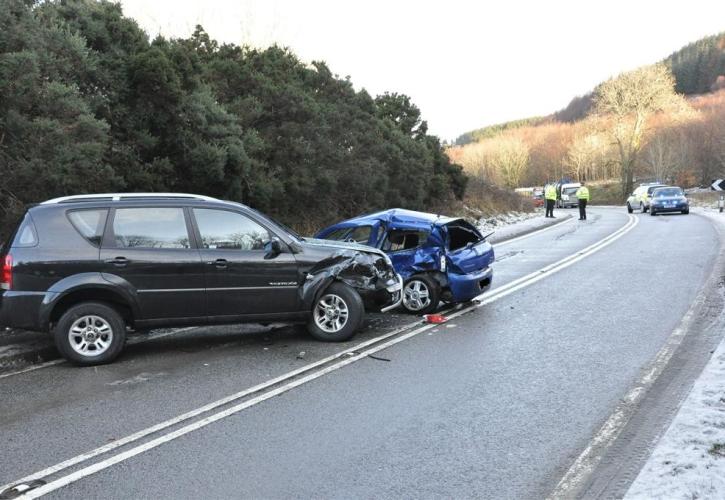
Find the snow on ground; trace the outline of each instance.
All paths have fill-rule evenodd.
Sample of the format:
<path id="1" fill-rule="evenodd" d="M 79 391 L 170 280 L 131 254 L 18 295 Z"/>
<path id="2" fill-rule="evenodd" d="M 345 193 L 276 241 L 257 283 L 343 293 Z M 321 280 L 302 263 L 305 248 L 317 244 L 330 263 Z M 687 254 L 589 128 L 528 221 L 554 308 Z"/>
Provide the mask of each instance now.
<path id="1" fill-rule="evenodd" d="M 534 218 L 541 217 L 543 213 L 539 210 L 532 212 L 511 212 L 498 214 L 488 217 L 481 217 L 477 222 L 477 226 L 484 234 L 502 227 L 518 223 Z"/>
<path id="2" fill-rule="evenodd" d="M 629 500 L 640 499 L 725 499 L 725 340 L 723 340 L 702 372 L 669 428 L 660 440 L 646 464 L 630 488 L 625 498 Z M 725 215 L 713 210 L 700 211 L 710 218 L 725 225 Z"/>

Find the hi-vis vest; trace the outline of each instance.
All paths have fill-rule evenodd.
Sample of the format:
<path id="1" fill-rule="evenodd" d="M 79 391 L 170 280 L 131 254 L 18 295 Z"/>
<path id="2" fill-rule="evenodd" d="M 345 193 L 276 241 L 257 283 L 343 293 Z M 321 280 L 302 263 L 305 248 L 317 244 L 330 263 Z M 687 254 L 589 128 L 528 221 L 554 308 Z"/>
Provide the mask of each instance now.
<path id="1" fill-rule="evenodd" d="M 581 186 L 577 191 L 575 196 L 579 199 L 583 199 L 588 201 L 590 198 L 589 189 L 585 186 Z"/>
<path id="2" fill-rule="evenodd" d="M 546 187 L 545 192 L 545 198 L 548 200 L 556 200 L 556 188 L 552 185 L 550 185 Z"/>

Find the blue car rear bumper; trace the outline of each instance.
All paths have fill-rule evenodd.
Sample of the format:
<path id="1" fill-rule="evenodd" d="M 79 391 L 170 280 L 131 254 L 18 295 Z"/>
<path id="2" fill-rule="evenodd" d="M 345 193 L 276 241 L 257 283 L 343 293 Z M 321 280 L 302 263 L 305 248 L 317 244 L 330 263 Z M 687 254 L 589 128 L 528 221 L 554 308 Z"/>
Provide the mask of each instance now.
<path id="1" fill-rule="evenodd" d="M 449 285 L 454 302 L 463 302 L 472 300 L 489 289 L 492 283 L 493 271 L 491 267 L 487 267 L 475 273 L 463 274 L 448 273 L 448 277 Z"/>

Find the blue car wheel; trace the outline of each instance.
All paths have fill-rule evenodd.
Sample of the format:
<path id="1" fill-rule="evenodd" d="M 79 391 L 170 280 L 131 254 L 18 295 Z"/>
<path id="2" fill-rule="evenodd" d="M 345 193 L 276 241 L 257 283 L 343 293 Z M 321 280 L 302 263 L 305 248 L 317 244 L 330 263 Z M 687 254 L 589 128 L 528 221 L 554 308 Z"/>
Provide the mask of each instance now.
<path id="1" fill-rule="evenodd" d="M 403 289 L 403 306 L 409 312 L 415 314 L 427 314 L 434 311 L 437 308 L 440 301 L 440 288 L 434 280 L 424 274 L 412 277 L 405 282 Z"/>

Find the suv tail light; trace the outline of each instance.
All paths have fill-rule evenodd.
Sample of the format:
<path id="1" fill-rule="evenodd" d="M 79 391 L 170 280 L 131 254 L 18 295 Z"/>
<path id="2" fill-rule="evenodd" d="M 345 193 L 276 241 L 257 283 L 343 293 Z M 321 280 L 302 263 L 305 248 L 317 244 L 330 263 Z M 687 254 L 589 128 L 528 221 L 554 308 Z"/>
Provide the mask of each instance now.
<path id="1" fill-rule="evenodd" d="M 2 263 L 2 268 L 0 271 L 0 289 L 5 290 L 10 290 L 12 287 L 12 264 L 13 266 L 12 256 L 8 254 L 3 258 Z"/>

